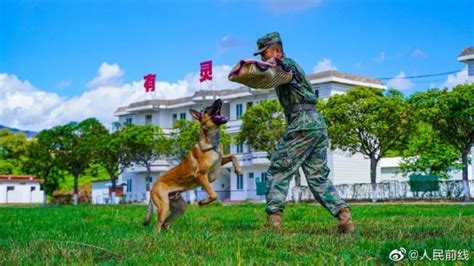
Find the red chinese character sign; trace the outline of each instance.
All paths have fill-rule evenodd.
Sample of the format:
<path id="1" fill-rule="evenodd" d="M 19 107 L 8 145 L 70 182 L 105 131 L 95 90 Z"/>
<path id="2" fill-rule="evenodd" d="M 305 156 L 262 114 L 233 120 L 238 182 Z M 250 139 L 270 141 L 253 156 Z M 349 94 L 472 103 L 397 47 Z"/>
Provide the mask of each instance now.
<path id="1" fill-rule="evenodd" d="M 207 80 L 212 81 L 212 61 L 210 60 L 211 61 L 207 61 L 200 63 L 200 81 L 201 83 Z"/>
<path id="2" fill-rule="evenodd" d="M 144 77 L 144 87 L 146 92 L 153 91 L 155 91 L 155 83 L 156 75 L 154 74 L 149 74 L 145 76 Z"/>

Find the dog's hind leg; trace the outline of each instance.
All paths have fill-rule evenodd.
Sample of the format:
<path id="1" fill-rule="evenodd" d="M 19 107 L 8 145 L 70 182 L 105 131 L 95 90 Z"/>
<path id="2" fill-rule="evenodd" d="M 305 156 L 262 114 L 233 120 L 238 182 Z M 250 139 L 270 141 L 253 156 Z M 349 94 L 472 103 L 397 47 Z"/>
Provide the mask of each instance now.
<path id="1" fill-rule="evenodd" d="M 167 217 L 163 224 L 163 229 L 168 229 L 171 223 L 185 212 L 187 205 L 186 201 L 183 199 L 182 195 L 177 195 L 172 197 L 174 198 L 170 198 L 170 210 L 171 214 Z"/>
<path id="2" fill-rule="evenodd" d="M 159 232 L 161 231 L 161 228 L 165 220 L 167 213 L 169 209 L 169 204 L 168 191 L 165 189 L 158 189 L 158 191 L 152 194 L 152 199 L 155 204 L 157 207 L 157 221 L 155 227 L 156 231 Z"/>
<path id="3" fill-rule="evenodd" d="M 151 217 L 153 213 L 153 204 L 152 199 L 150 199 L 147 210 L 143 223 L 144 226 L 146 226 L 150 223 Z"/>

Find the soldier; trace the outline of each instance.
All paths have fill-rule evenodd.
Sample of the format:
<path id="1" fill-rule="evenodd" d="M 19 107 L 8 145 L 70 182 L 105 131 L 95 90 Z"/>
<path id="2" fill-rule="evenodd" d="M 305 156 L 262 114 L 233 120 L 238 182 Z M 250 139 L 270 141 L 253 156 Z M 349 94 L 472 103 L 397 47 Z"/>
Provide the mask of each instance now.
<path id="1" fill-rule="evenodd" d="M 275 32 L 264 35 L 257 42 L 258 49 L 253 56 L 260 55 L 263 61 L 267 61 L 273 57 L 284 70 L 292 72 L 293 78 L 289 83 L 277 85 L 275 89 L 278 99 L 284 110 L 288 125 L 282 140 L 271 157 L 271 162 L 268 172 L 268 177 L 266 189 L 266 200 L 267 204 L 266 211 L 268 215 L 265 228 L 274 229 L 280 229 L 285 199 L 287 195 L 290 180 L 293 176 L 298 175 L 298 170 L 301 166 L 308 182 L 309 187 L 316 200 L 322 204 L 331 214 L 339 220 L 338 231 L 342 233 L 352 232 L 355 228 L 348 206 L 337 192 L 332 182 L 328 179 L 329 169 L 327 165 L 327 150 L 328 144 L 327 127 L 321 115 L 315 108 L 316 96 L 309 81 L 300 66 L 293 60 L 285 56 L 281 39 L 279 33 Z"/>

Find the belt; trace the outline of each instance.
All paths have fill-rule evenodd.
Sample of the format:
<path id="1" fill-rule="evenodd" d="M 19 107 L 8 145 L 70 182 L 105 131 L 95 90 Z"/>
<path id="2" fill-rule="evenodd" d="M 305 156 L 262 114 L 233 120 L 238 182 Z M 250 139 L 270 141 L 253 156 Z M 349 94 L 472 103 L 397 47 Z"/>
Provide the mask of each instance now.
<path id="1" fill-rule="evenodd" d="M 296 112 L 300 112 L 309 111 L 315 110 L 315 104 L 307 103 L 305 104 L 298 104 L 285 109 L 284 112 L 287 117 L 291 114 Z"/>

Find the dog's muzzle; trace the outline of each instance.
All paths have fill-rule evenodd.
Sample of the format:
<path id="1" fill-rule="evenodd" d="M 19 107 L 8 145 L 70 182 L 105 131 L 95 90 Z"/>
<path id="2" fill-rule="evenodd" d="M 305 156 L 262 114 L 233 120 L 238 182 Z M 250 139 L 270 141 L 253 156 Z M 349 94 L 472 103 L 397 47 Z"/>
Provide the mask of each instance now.
<path id="1" fill-rule="evenodd" d="M 227 123 L 228 120 L 227 117 L 219 115 L 214 115 L 216 116 L 212 116 L 212 121 L 217 125 L 219 125 Z"/>
<path id="2" fill-rule="evenodd" d="M 214 123 L 217 125 L 221 125 L 227 123 L 228 119 L 227 117 L 221 115 L 221 113 L 222 101 L 219 99 L 217 99 L 210 108 L 209 113 L 211 115 L 213 123 Z"/>

